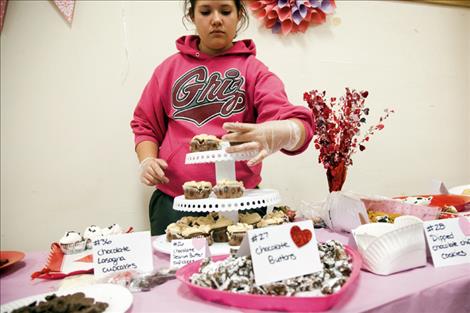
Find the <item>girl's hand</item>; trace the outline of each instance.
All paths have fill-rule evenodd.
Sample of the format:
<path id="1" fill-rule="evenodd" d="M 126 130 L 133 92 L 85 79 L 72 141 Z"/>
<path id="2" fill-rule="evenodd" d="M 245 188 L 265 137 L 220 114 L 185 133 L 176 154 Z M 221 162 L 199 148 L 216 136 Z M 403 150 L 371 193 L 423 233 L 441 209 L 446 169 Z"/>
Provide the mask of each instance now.
<path id="1" fill-rule="evenodd" d="M 225 123 L 223 126 L 224 129 L 231 132 L 223 136 L 222 139 L 231 142 L 242 142 L 242 144 L 228 147 L 225 151 L 229 153 L 251 151 L 255 150 L 259 152 L 255 157 L 248 161 L 248 165 L 251 166 L 258 164 L 267 156 L 281 149 L 294 150 L 303 144 L 301 140 L 304 131 L 302 123 L 292 120 L 279 120 L 277 121 L 270 121 L 259 124 L 241 123 Z"/>
<path id="2" fill-rule="evenodd" d="M 164 170 L 168 167 L 167 163 L 163 159 L 159 159 L 154 157 L 147 157 L 140 163 L 140 167 L 141 171 L 140 174 L 140 178 L 141 182 L 149 186 L 154 186 L 160 184 L 164 184 L 169 182 L 169 179 L 165 175 Z"/>

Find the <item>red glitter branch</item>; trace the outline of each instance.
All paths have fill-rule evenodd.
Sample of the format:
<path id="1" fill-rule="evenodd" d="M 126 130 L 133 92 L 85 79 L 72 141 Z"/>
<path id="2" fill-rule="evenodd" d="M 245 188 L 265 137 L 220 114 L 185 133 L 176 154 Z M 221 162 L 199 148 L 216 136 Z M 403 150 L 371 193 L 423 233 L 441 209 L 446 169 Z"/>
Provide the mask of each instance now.
<path id="1" fill-rule="evenodd" d="M 383 122 L 395 111 L 386 109 L 384 116 L 380 117 L 378 124 L 370 127 L 361 139 L 359 139 L 361 126 L 366 123 L 366 117 L 369 113 L 369 108 L 365 107 L 364 103 L 368 95 L 367 91 L 357 91 L 349 88 L 345 88 L 347 93 L 338 100 L 334 97 L 327 100 L 325 91 L 321 92 L 314 90 L 304 93 L 304 99 L 308 104 L 315 119 L 316 127 L 314 135 L 314 143 L 315 147 L 319 152 L 318 162 L 323 164 L 325 169 L 334 168 L 342 162 L 346 167 L 353 164 L 351 157 L 358 149 L 361 151 L 365 150 L 365 144 L 376 131 L 382 130 L 384 126 Z"/>

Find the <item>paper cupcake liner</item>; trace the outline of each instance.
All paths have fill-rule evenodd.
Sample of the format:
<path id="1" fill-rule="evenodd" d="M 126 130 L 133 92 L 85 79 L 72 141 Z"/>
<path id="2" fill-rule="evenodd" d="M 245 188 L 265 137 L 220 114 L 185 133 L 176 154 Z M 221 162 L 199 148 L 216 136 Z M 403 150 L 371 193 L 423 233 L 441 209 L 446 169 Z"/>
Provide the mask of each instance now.
<path id="1" fill-rule="evenodd" d="M 85 250 L 86 248 L 86 241 L 84 240 L 83 240 L 73 243 L 66 244 L 60 243 L 61 250 L 62 250 L 64 254 L 73 254 L 81 252 Z"/>

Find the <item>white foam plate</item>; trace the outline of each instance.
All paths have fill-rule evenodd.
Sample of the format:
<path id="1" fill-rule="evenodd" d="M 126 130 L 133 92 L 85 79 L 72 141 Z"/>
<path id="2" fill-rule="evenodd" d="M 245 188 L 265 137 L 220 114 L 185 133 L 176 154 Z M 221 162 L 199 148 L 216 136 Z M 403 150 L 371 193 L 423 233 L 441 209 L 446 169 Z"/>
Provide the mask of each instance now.
<path id="1" fill-rule="evenodd" d="M 171 242 L 167 242 L 166 235 L 161 235 L 152 240 L 152 244 L 153 248 L 157 251 L 167 254 L 171 254 Z M 214 242 L 213 244 L 209 246 L 209 249 L 212 256 L 225 255 L 231 254 L 230 253 L 230 248 L 233 247 L 239 247 L 237 246 L 231 246 L 227 243 L 218 243 Z"/>
<path id="2" fill-rule="evenodd" d="M 466 189 L 470 189 L 470 184 L 468 185 L 464 185 L 452 187 L 453 188 L 448 189 L 449 194 L 462 195 L 464 190 Z"/>
<path id="3" fill-rule="evenodd" d="M 83 292 L 88 297 L 94 298 L 95 301 L 108 303 L 108 307 L 104 312 L 108 313 L 111 312 L 126 312 L 130 307 L 133 301 L 133 296 L 129 290 L 122 286 L 113 284 L 96 284 L 92 285 L 61 290 L 59 291 L 46 293 L 23 298 L 1 305 L 1 313 L 6 313 L 27 305 L 35 301 L 44 301 L 46 296 L 53 294 L 60 296 L 79 292 Z"/>

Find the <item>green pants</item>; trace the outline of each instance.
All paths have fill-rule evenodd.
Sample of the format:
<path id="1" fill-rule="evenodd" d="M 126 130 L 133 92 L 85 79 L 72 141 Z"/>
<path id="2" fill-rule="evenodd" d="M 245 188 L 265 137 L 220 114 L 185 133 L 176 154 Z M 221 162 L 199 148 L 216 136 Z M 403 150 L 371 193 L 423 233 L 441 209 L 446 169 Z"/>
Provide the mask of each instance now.
<path id="1" fill-rule="evenodd" d="M 166 227 L 170 224 L 180 219 L 185 216 L 197 216 L 206 215 L 208 212 L 194 212 L 178 211 L 173 209 L 173 204 L 174 198 L 156 189 L 153 193 L 149 205 L 149 214 L 151 230 L 151 234 L 152 236 L 165 234 Z"/>
<path id="2" fill-rule="evenodd" d="M 165 234 L 166 227 L 171 223 L 175 222 L 185 216 L 202 216 L 207 215 L 207 212 L 196 212 L 178 211 L 173 209 L 173 202 L 174 198 L 156 189 L 153 193 L 150 200 L 149 207 L 149 216 L 152 236 Z M 258 209 L 249 210 L 250 213 L 256 212 L 263 216 L 266 214 L 266 208 L 260 208 Z"/>

